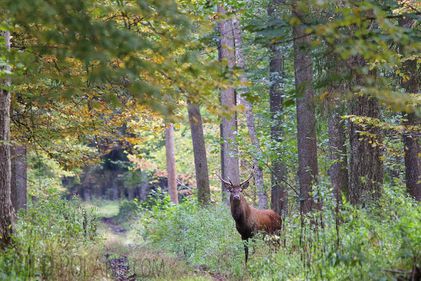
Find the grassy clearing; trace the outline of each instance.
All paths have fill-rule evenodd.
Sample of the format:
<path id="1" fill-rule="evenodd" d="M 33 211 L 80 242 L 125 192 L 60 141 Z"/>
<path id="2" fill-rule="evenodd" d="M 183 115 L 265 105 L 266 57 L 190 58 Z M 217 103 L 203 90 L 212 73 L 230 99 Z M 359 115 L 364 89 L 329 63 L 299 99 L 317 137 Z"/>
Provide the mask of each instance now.
<path id="1" fill-rule="evenodd" d="M 90 210 L 95 217 L 100 218 L 109 218 L 117 216 L 119 212 L 120 201 L 100 200 L 93 200 L 91 201 L 85 201 L 81 203 L 81 206 L 88 210 Z"/>

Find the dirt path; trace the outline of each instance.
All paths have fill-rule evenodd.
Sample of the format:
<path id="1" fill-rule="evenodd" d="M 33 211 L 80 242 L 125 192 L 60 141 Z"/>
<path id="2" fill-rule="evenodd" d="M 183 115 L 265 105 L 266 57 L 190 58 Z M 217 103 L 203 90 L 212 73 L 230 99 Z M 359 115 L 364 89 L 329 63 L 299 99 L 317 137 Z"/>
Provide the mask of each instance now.
<path id="1" fill-rule="evenodd" d="M 110 252 L 105 253 L 107 268 L 111 273 L 112 278 L 116 281 L 136 281 L 136 275 L 130 270 L 128 257 L 124 255 L 120 255 Z M 112 237 L 121 237 L 123 240 L 125 235 L 127 232 L 127 230 L 113 220 L 113 218 L 101 218 L 101 221 L 108 229 L 114 236 Z"/>
<path id="2" fill-rule="evenodd" d="M 113 280 L 119 281 L 153 280 L 156 278 L 163 281 L 162 277 L 167 276 L 173 280 L 183 279 L 188 276 L 205 277 L 206 279 L 199 280 L 222 281 L 227 281 L 227 277 L 222 274 L 210 272 L 204 267 L 191 268 L 182 260 L 178 258 L 168 257 L 166 254 L 137 245 L 126 244 L 129 231 L 115 221 L 113 218 L 103 217 L 100 220 L 104 228 L 106 241 L 106 253 L 105 255 L 107 268 Z M 152 262 L 157 272 L 152 272 L 144 266 L 148 265 Z M 134 272 L 136 267 L 138 273 L 142 276 L 137 276 Z M 136 257 L 136 251 L 141 254 Z M 164 268 L 160 267 L 163 263 Z M 193 278 L 188 280 L 196 280 Z M 134 266 L 132 269 L 130 265 Z"/>

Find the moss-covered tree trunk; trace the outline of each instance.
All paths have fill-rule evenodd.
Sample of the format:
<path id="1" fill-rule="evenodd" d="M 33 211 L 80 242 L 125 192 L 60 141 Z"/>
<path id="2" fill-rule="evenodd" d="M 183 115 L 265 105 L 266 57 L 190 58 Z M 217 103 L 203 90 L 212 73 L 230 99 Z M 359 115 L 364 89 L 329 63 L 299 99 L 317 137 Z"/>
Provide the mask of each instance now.
<path id="1" fill-rule="evenodd" d="M 229 116 L 225 116 L 222 118 L 220 134 L 221 140 L 221 162 L 222 178 L 231 180 L 235 184 L 239 184 L 240 182 L 239 162 L 238 153 L 238 146 L 235 138 L 237 133 L 237 116 L 234 112 Z M 234 39 L 232 19 L 228 18 L 220 21 L 218 25 L 220 39 L 218 51 L 220 61 L 227 61 L 228 71 L 231 71 L 235 65 Z M 220 97 L 221 105 L 227 109 L 233 109 L 237 103 L 235 91 L 233 87 L 229 87 L 221 90 Z M 229 205 L 229 194 L 225 191 L 222 182 L 221 184 L 223 197 L 223 201 Z M 217 10 L 221 17 L 226 17 L 226 12 L 222 5 L 218 5 Z"/>
<path id="2" fill-rule="evenodd" d="M 271 139 L 275 146 L 275 153 L 276 157 L 272 160 L 271 183 L 271 208 L 279 214 L 282 215 L 286 214 L 288 207 L 287 186 L 285 185 L 287 172 L 286 167 L 282 161 L 280 155 L 284 152 L 280 149 L 283 136 L 282 122 L 283 114 L 283 82 L 285 74 L 284 73 L 284 58 L 279 47 L 276 43 L 271 42 L 269 46 L 270 55 L 269 72 L 270 87 L 269 90 L 269 96 L 271 119 Z M 272 0 L 267 9 L 267 13 L 271 22 L 275 21 L 276 18 L 275 9 L 277 5 L 285 1 Z"/>
<path id="3" fill-rule="evenodd" d="M 312 196 L 313 190 L 313 185 L 317 180 L 318 174 L 317 151 L 316 126 L 314 92 L 312 84 L 313 80 L 313 75 L 311 51 L 311 36 L 306 34 L 306 25 L 302 22 L 293 27 L 294 47 L 294 55 L 295 81 L 297 97 L 296 101 L 297 119 L 298 158 L 299 162 L 298 174 L 300 189 L 301 212 L 306 213 L 310 211 L 316 206 Z M 305 18 L 305 13 L 300 9 L 304 6 L 297 1 L 293 1 L 293 13 L 297 19 L 301 20 Z"/>
<path id="4" fill-rule="evenodd" d="M 350 137 L 349 135 L 350 147 L 349 188 L 349 199 L 352 204 L 365 204 L 377 200 L 381 195 L 384 173 L 383 167 L 382 152 L 383 141 L 382 132 L 380 128 L 362 123 L 358 120 L 350 123 Z M 367 95 L 356 91 L 355 96 L 350 102 L 351 114 L 357 117 L 359 116 L 379 119 L 381 112 L 379 104 L 376 98 Z M 375 71 L 371 71 L 368 76 L 361 73 L 356 73 L 353 82 L 357 86 L 367 86 L 368 81 L 375 81 Z M 358 56 L 350 59 L 350 63 L 356 69 L 361 69 L 365 64 L 364 59 Z"/>
<path id="5" fill-rule="evenodd" d="M 329 154 L 332 164 L 329 168 L 328 172 L 330 177 L 334 195 L 337 203 L 340 203 L 342 194 L 348 195 L 349 191 L 348 184 L 348 167 L 347 158 L 346 135 L 346 128 L 342 116 L 344 112 L 344 106 L 341 102 L 339 96 L 345 92 L 345 87 L 336 86 L 329 89 L 331 99 L 329 99 L 328 122 L 329 148 Z"/>
<path id="6" fill-rule="evenodd" d="M 13 231 L 14 212 L 11 200 L 11 174 L 10 131 L 10 118 L 11 96 L 9 91 L 10 83 L 9 77 L 2 81 L 2 88 L 0 91 L 0 249 L 3 249 L 11 243 L 11 235 Z M 7 31 L 2 34 L 7 47 L 2 50 L 10 50 L 10 33 Z M 2 71 L 10 71 L 10 67 L 6 66 Z"/>
<path id="7" fill-rule="evenodd" d="M 25 146 L 20 145 L 16 145 L 11 148 L 11 168 L 12 172 L 11 185 L 11 194 L 12 204 L 16 212 L 20 209 L 26 209 L 27 201 L 27 151 Z"/>
<path id="8" fill-rule="evenodd" d="M 406 186 L 409 194 L 418 201 L 421 201 L 421 153 L 419 132 L 409 131 L 403 135 L 404 150 L 405 166 Z M 404 71 L 408 78 L 401 83 L 406 92 L 412 94 L 419 94 L 420 92 L 421 71 L 417 66 L 417 60 L 410 60 L 404 63 Z M 409 113 L 403 115 L 403 124 L 409 128 L 413 126 L 421 126 L 421 118 L 415 113 Z M 415 24 L 413 20 L 406 18 L 400 20 L 400 25 L 407 28 L 411 28 Z"/>

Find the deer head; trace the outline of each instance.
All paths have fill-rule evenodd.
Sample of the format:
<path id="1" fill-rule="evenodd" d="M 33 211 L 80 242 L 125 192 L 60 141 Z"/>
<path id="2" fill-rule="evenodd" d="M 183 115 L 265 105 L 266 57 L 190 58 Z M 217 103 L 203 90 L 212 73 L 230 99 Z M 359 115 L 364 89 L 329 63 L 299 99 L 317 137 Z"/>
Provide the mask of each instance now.
<path id="1" fill-rule="evenodd" d="M 231 180 L 229 178 L 228 181 L 227 181 L 223 179 L 218 175 L 217 174 L 218 177 L 222 182 L 225 189 L 230 192 L 233 200 L 240 200 L 241 198 L 241 192 L 249 186 L 249 181 L 252 177 L 252 175 L 245 181 L 237 185 L 233 184 Z"/>

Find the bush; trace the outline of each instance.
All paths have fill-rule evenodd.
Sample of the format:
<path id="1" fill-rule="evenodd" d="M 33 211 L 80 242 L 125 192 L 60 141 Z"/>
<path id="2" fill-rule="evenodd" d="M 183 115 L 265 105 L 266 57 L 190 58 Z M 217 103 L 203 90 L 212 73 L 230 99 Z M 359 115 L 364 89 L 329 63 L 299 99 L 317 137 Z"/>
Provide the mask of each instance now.
<path id="1" fill-rule="evenodd" d="M 84 209 L 80 207 L 80 202 L 76 200 L 67 201 L 54 197 L 47 200 L 41 200 L 29 206 L 27 212 L 20 212 L 17 221 L 15 235 L 13 239 L 13 246 L 0 256 L 0 280 L 93 280 L 97 270 L 102 267 L 99 250 L 95 245 L 99 242 L 96 233 L 96 223 L 94 217 Z"/>
<path id="2" fill-rule="evenodd" d="M 244 261 L 243 245 L 239 235 L 236 230 L 228 208 L 223 205 L 210 206 L 202 209 L 196 202 L 191 199 L 187 199 L 179 205 L 173 205 L 166 200 L 161 204 L 157 204 L 150 210 L 146 210 L 142 219 L 144 227 L 143 234 L 154 246 L 173 253 L 186 259 L 190 264 L 211 271 L 231 275 L 238 278 L 242 276 L 242 269 Z"/>
<path id="3" fill-rule="evenodd" d="M 126 222 L 131 221 L 138 217 L 140 210 L 139 203 L 136 198 L 135 200 L 131 201 L 125 200 L 120 202 L 118 214 L 116 218 L 117 222 L 122 223 Z"/>

